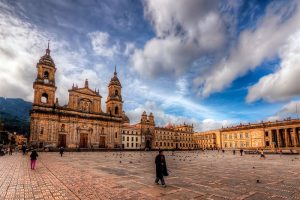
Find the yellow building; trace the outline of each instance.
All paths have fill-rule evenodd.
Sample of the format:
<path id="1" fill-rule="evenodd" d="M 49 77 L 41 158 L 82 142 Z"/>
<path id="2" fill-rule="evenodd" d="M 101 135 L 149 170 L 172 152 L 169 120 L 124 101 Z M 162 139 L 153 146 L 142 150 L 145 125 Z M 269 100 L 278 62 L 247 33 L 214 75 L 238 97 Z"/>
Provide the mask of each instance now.
<path id="1" fill-rule="evenodd" d="M 182 150 L 194 149 L 193 131 L 193 126 L 185 124 L 176 126 L 174 125 L 170 125 L 170 124 L 165 127 L 155 127 L 154 134 L 153 144 L 152 148 L 155 149 L 184 149 Z"/>
<path id="2" fill-rule="evenodd" d="M 215 148 L 234 149 L 240 148 L 247 149 L 288 149 L 292 149 L 300 147 L 300 119 L 289 119 L 287 120 L 271 122 L 265 122 L 249 124 L 244 125 L 242 124 L 213 131 L 202 132 L 196 133 L 194 135 L 195 142 L 197 143 L 197 147 L 203 148 L 207 148 L 207 146 L 213 146 L 215 141 Z M 216 138 L 216 140 L 209 139 L 211 138 Z"/>
<path id="3" fill-rule="evenodd" d="M 217 141 L 217 136 L 219 133 L 219 131 L 217 130 L 214 130 L 210 131 L 202 132 L 198 133 L 194 133 L 194 139 L 196 146 L 197 149 L 205 149 L 218 148 Z"/>

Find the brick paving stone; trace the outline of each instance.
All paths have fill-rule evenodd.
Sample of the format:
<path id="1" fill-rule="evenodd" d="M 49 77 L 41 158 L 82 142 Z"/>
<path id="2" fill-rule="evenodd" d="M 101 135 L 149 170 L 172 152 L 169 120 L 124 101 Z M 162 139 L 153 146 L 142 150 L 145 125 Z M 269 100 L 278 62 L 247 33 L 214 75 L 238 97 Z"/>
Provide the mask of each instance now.
<path id="1" fill-rule="evenodd" d="M 0 157 L 0 200 L 5 199 L 44 199 L 72 200 L 83 199 L 148 199 L 238 199 L 300 199 L 300 156 L 289 156 L 267 155 L 267 159 L 261 160 L 259 156 L 251 155 L 240 156 L 229 153 L 205 152 L 191 151 L 193 152 L 176 152 L 173 157 L 171 152 L 165 152 L 170 176 L 165 178 L 167 185 L 166 189 L 154 184 L 155 172 L 154 159 L 157 152 L 66 152 L 62 158 L 58 153 L 39 153 L 36 170 L 30 170 L 29 155 L 16 155 Z"/>

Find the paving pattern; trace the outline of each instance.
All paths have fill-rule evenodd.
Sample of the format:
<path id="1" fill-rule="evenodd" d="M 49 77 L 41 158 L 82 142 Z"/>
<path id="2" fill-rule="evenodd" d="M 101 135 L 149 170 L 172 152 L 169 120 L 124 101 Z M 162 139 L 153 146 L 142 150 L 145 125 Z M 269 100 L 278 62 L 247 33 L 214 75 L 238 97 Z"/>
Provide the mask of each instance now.
<path id="1" fill-rule="evenodd" d="M 167 185 L 166 189 L 154 184 L 154 158 L 157 152 L 66 152 L 62 158 L 58 153 L 39 153 L 36 170 L 30 170 L 29 155 L 25 156 L 20 154 L 0 157 L 0 199 L 10 199 L 14 200 L 21 199 L 126 199 L 223 199 L 245 199 L 249 200 L 282 199 L 300 199 L 300 155 L 267 155 L 266 159 L 260 159 L 258 155 L 233 155 L 229 152 L 224 153 L 215 151 L 203 152 L 195 151 L 191 152 L 175 152 L 173 156 L 171 152 L 165 152 L 170 176 L 165 178 Z"/>

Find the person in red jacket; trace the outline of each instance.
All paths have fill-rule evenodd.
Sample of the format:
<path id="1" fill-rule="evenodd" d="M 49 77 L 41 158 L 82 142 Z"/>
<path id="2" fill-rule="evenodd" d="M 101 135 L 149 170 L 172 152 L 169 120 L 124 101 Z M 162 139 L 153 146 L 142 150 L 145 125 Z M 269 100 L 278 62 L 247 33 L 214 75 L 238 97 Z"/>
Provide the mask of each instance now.
<path id="1" fill-rule="evenodd" d="M 34 149 L 33 148 L 31 155 L 30 154 L 31 164 L 31 169 L 34 170 L 35 170 L 36 162 L 38 155 L 36 150 Z"/>

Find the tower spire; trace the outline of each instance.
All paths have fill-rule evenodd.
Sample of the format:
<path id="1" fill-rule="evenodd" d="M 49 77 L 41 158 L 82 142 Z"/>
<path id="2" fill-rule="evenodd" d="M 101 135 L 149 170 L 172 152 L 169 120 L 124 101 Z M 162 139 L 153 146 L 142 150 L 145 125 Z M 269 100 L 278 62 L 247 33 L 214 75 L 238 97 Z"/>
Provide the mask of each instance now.
<path id="1" fill-rule="evenodd" d="M 46 54 L 49 55 L 50 55 L 50 50 L 49 46 L 50 40 L 48 40 L 48 45 L 46 50 Z"/>
<path id="2" fill-rule="evenodd" d="M 116 65 L 115 63 L 115 68 L 114 75 L 117 75 L 116 69 Z"/>
<path id="3" fill-rule="evenodd" d="M 90 87 L 88 85 L 88 79 L 86 79 L 85 82 L 85 88 L 86 88 Z"/>

